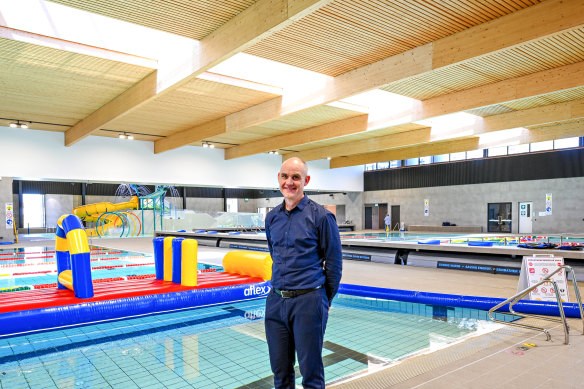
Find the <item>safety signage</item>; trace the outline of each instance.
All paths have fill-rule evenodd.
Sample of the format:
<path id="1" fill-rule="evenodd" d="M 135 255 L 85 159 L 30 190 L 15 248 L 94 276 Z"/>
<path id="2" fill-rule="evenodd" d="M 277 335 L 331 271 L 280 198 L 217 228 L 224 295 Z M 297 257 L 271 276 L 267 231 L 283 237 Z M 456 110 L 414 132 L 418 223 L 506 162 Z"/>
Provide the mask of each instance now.
<path id="1" fill-rule="evenodd" d="M 429 199 L 425 199 L 424 202 L 424 216 L 428 216 L 429 214 Z"/>
<path id="2" fill-rule="evenodd" d="M 14 219 L 13 207 L 13 203 L 5 203 L 6 223 L 6 229 L 13 229 Z"/>
<path id="3" fill-rule="evenodd" d="M 524 256 L 519 279 L 518 292 L 522 291 L 536 284 L 553 272 L 560 266 L 564 264 L 563 258 L 550 255 L 537 255 L 529 257 Z M 528 298 L 532 300 L 549 301 L 557 301 L 553 284 L 549 283 L 544 283 L 531 291 Z M 563 302 L 569 302 L 569 297 L 565 270 L 563 269 L 550 278 L 556 282 L 560 296 Z"/>
<path id="4" fill-rule="evenodd" d="M 552 215 L 552 194 L 547 192 L 546 197 L 545 211 L 547 215 Z"/>

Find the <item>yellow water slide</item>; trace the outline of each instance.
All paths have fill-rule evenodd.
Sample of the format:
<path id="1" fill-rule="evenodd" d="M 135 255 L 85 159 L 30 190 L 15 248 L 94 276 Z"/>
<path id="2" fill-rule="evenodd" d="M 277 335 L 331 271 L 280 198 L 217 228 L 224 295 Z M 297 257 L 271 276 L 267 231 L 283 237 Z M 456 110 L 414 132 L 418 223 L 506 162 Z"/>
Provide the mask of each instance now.
<path id="1" fill-rule="evenodd" d="M 139 205 L 139 201 L 137 196 L 133 196 L 128 202 L 119 203 L 103 202 L 77 207 L 73 209 L 73 214 L 77 216 L 82 220 L 88 222 L 96 222 L 101 215 L 108 212 L 114 212 L 129 209 L 138 209 Z M 111 226 L 117 225 L 121 224 L 121 219 L 115 215 L 107 215 L 101 218 L 102 222 L 100 227 L 100 236 Z M 94 229 L 86 229 L 87 234 L 91 236 L 97 235 L 97 231 Z"/>

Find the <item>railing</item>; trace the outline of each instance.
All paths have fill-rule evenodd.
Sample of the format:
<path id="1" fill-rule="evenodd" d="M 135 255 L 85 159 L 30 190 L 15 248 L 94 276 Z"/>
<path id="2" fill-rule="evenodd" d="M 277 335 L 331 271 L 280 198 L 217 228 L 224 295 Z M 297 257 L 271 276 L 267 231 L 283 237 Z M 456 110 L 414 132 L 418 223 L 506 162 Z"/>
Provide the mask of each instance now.
<path id="1" fill-rule="evenodd" d="M 493 318 L 493 313 L 504 305 L 509 304 L 509 314 L 510 314 L 526 318 L 534 318 L 563 323 L 565 339 L 564 344 L 569 344 L 569 327 L 566 320 L 562 302 L 557 284 L 551 277 L 563 269 L 569 270 L 571 274 L 577 301 L 583 326 L 581 331 L 584 335 L 584 312 L 576 279 L 575 272 L 571 266 L 563 265 L 537 283 L 509 298 L 489 310 L 489 316 L 492 321 L 512 326 L 541 331 L 546 335 L 546 340 L 551 340 L 551 336 L 548 330 L 540 327 L 511 322 L 507 322 Z M 537 315 L 529 315 L 516 312 L 513 309 L 513 305 L 519 301 L 523 297 L 527 295 L 534 289 L 545 283 L 551 283 L 553 286 L 560 313 L 560 319 L 552 317 Z M 508 314 L 505 312 L 498 312 L 502 314 Z"/>

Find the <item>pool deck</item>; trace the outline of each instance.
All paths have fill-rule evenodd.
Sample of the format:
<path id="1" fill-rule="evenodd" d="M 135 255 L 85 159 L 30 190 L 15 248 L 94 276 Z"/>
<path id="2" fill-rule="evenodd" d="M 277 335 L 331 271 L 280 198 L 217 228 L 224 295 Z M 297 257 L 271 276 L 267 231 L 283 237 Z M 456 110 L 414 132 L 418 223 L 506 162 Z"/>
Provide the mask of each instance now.
<path id="1" fill-rule="evenodd" d="M 559 324 L 529 319 L 531 323 L 550 329 L 552 340 L 547 342 L 544 335 L 540 332 L 512 327 L 506 327 L 488 334 L 469 339 L 442 350 L 417 356 L 369 374 L 329 385 L 332 388 L 478 388 L 581 388 L 584 381 L 584 371 L 581 367 L 584 360 L 584 338 L 581 320 L 569 319 L 571 329 L 569 345 L 564 345 L 563 329 Z M 507 298 L 517 293 L 518 276 L 483 273 L 345 260 L 342 283 L 441 293 Z M 124 239 L 94 239 L 89 243 L 105 247 L 147 253 L 153 253 L 152 238 L 128 238 Z M 220 265 L 220 259 L 228 249 L 199 246 L 199 261 Z M 36 241 L 7 246 L 2 249 L 27 246 L 40 246 L 55 247 L 52 241 Z M 584 291 L 584 283 L 579 283 L 580 289 Z M 569 296 L 575 296 L 572 289 Z"/>

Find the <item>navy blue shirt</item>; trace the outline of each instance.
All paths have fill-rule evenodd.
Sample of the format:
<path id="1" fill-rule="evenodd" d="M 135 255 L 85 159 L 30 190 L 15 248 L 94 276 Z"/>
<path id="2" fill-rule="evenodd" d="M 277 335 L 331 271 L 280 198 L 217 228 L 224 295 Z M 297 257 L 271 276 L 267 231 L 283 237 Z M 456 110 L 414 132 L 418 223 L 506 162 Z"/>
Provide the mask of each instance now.
<path id="1" fill-rule="evenodd" d="M 304 196 L 295 208 L 290 211 L 286 210 L 284 202 L 268 213 L 266 217 L 265 228 L 268 245 L 273 261 L 271 282 L 274 287 L 281 290 L 290 290 L 307 289 L 324 286 L 330 303 L 336 294 L 340 283 L 342 268 L 342 254 L 340 238 L 337 223 L 334 215 L 322 206 Z"/>

